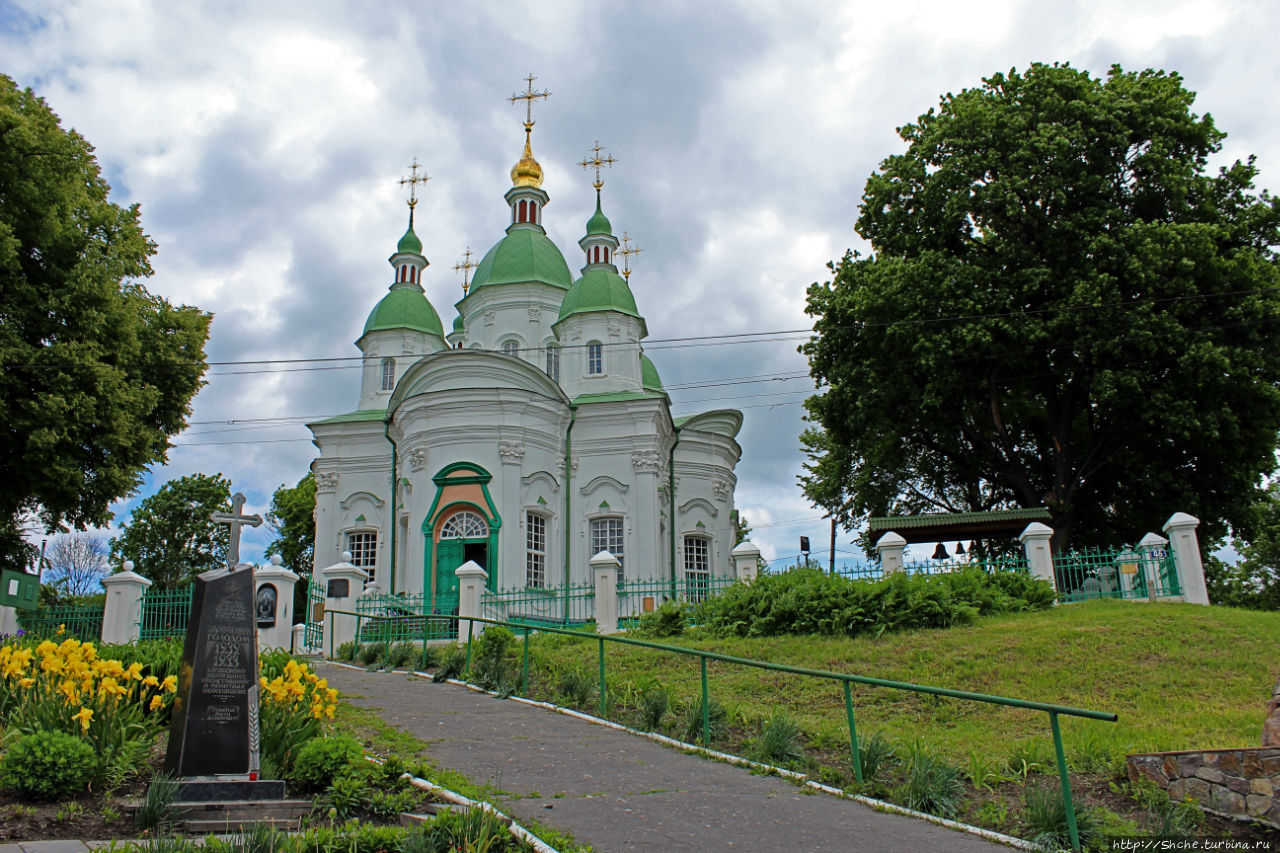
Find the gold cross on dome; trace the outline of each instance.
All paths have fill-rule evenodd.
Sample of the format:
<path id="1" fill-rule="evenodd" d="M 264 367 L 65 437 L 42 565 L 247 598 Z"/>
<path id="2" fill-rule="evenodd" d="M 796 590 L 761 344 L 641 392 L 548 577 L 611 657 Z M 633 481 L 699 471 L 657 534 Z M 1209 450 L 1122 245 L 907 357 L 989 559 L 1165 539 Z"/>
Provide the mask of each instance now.
<path id="1" fill-rule="evenodd" d="M 534 123 L 531 112 L 532 108 L 532 104 L 534 100 L 547 98 L 551 93 L 546 90 L 539 92 L 534 91 L 532 84 L 537 78 L 530 74 L 525 78 L 527 85 L 526 92 L 513 94 L 509 99 L 513 104 L 518 101 L 526 101 L 526 115 L 525 126 L 527 130 L 531 128 Z"/>
<path id="2" fill-rule="evenodd" d="M 595 179 L 593 183 L 594 188 L 598 190 L 603 186 L 603 182 L 601 178 L 600 171 L 601 167 L 611 167 L 617 160 L 607 153 L 604 158 L 600 157 L 602 149 L 597 140 L 591 150 L 592 156 L 583 160 L 578 164 L 585 169 L 594 168 L 595 172 Z"/>
<path id="3" fill-rule="evenodd" d="M 408 205 L 411 210 L 417 205 L 416 186 L 420 184 L 425 185 L 431 178 L 426 174 L 425 169 L 420 177 L 417 173 L 421 167 L 415 156 L 411 164 L 411 176 L 407 177 L 403 177 L 398 181 L 401 186 L 409 185 L 410 194 Z"/>
<path id="4" fill-rule="evenodd" d="M 472 262 L 471 259 L 474 255 L 468 246 L 464 253 L 463 260 L 453 266 L 454 272 L 462 271 L 464 275 L 464 280 L 462 287 L 465 296 L 469 289 L 469 274 L 471 270 L 476 268 L 478 264 Z"/>
<path id="5" fill-rule="evenodd" d="M 622 256 L 623 260 L 623 266 L 622 275 L 629 283 L 629 277 L 632 272 L 629 265 L 630 256 L 636 255 L 644 251 L 640 247 L 631 243 L 628 233 L 624 229 L 624 235 L 622 241 L 622 247 L 615 251 L 617 255 Z"/>

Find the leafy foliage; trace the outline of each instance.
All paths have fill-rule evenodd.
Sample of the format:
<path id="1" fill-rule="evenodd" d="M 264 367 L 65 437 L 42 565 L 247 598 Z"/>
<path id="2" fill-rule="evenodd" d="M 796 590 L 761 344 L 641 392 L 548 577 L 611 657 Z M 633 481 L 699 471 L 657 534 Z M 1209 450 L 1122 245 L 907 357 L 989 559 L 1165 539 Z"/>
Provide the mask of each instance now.
<path id="1" fill-rule="evenodd" d="M 138 282 L 152 273 L 149 260 L 156 247 L 141 229 L 137 204 L 125 209 L 108 201 L 109 187 L 102 177 L 91 146 L 79 133 L 63 130 L 55 113 L 30 90 L 20 90 L 10 78 L 0 75 L 0 305 L 0 420 L 6 425 L 0 440 L 0 564 L 17 567 L 28 561 L 29 549 L 20 536 L 23 517 L 34 515 L 43 527 L 106 525 L 110 503 L 135 491 L 147 466 L 166 460 L 170 437 L 182 429 L 193 395 L 201 387 L 210 317 L 193 307 L 174 305 L 150 293 Z"/>
<path id="2" fill-rule="evenodd" d="M 640 636 L 658 638 L 679 636 L 685 630 L 688 620 L 688 605 L 684 602 L 674 601 L 667 599 L 657 609 L 642 615 L 634 633 Z"/>
<path id="3" fill-rule="evenodd" d="M 681 729 L 683 737 L 688 743 L 702 743 L 704 732 L 704 705 L 700 696 L 685 706 Z M 711 696 L 706 704 L 707 730 L 710 744 L 723 739 L 728 729 L 728 712 L 722 703 Z"/>
<path id="4" fill-rule="evenodd" d="M 60 799 L 83 791 L 93 776 L 98 761 L 92 745 L 62 731 L 48 730 L 19 735 L 8 747 L 0 764 L 0 785 L 26 797 L 50 801 Z"/>
<path id="5" fill-rule="evenodd" d="M 306 742 L 297 753 L 292 770 L 287 777 L 290 783 L 300 791 L 322 791 L 330 786 L 346 767 L 362 760 L 363 755 L 360 745 L 349 735 L 339 735 L 334 737 L 318 738 Z"/>
<path id="6" fill-rule="evenodd" d="M 761 577 L 749 585 L 736 584 L 699 605 L 700 622 L 708 630 L 719 635 L 770 636 L 781 634 L 818 634 L 854 636 L 917 628 L 936 628 L 970 624 L 976 616 L 1047 608 L 1053 601 L 1053 592 L 1046 583 L 1019 572 L 999 572 L 989 575 L 977 569 L 932 576 L 895 573 L 880 581 L 851 580 L 812 569 L 799 569 Z"/>
<path id="7" fill-rule="evenodd" d="M 221 475 L 192 474 L 169 481 L 153 494 L 142 500 L 132 512 L 130 522 L 121 525 L 122 533 L 113 543 L 113 556 L 134 561 L 136 572 L 152 580 L 156 589 L 170 589 L 180 586 L 205 571 L 225 565 L 228 547 L 228 527 L 211 521 L 210 513 L 231 510 L 230 481 Z"/>
<path id="8" fill-rule="evenodd" d="M 279 555 L 285 567 L 299 575 L 299 581 L 295 586 L 294 604 L 295 624 L 306 614 L 307 592 L 314 564 L 315 530 L 314 514 L 316 505 L 314 473 L 309 472 L 291 489 L 282 484 L 273 495 L 270 509 L 266 515 L 265 521 L 275 533 L 275 538 L 266 548 L 266 556 Z"/>
<path id="9" fill-rule="evenodd" d="M 509 694 L 513 689 L 509 672 L 510 660 L 515 639 L 513 633 L 503 626 L 488 626 L 475 645 L 475 657 L 473 668 L 475 680 L 483 688 Z"/>
<path id="10" fill-rule="evenodd" d="M 670 692 L 660 685 L 654 684 L 644 691 L 640 697 L 640 714 L 642 727 L 647 730 L 656 731 L 660 728 L 663 720 L 670 706 Z"/>
<path id="11" fill-rule="evenodd" d="M 1056 786 L 1042 785 L 1028 785 L 1024 791 L 1026 810 L 1023 816 L 1025 836 L 1046 849 L 1069 849 L 1071 845 L 1065 800 L 1060 789 Z M 1088 847 L 1098 834 L 1101 827 L 1099 816 L 1094 810 L 1077 806 L 1075 812 L 1078 837 L 1083 847 Z"/>
<path id="12" fill-rule="evenodd" d="M 962 773 L 958 768 L 930 752 L 918 742 L 909 747 L 907 758 L 907 779 L 899 793 L 902 803 L 912 809 L 945 818 L 953 818 L 956 814 L 963 795 Z"/>
<path id="13" fill-rule="evenodd" d="M 1255 503 L 1249 517 L 1234 544 L 1241 555 L 1235 566 L 1211 556 L 1205 560 L 1206 579 L 1210 600 L 1215 604 L 1261 610 L 1280 610 L 1280 483 L 1273 483 L 1262 498 Z"/>
<path id="14" fill-rule="evenodd" d="M 834 280 L 809 288 L 807 311 L 816 318 L 815 335 L 803 348 L 822 393 L 807 400 L 805 492 L 849 528 L 867 516 L 926 510 L 980 510 L 1048 505 L 1058 551 L 1072 541 L 1114 545 L 1181 509 L 1205 520 L 1201 533 L 1211 539 L 1243 520 L 1263 474 L 1274 469 L 1280 417 L 1280 351 L 1273 330 L 1280 313 L 1280 202 L 1252 186 L 1258 171 L 1252 159 L 1206 175 L 1206 163 L 1224 139 L 1208 115 L 1196 116 L 1178 74 L 1111 70 L 1104 81 L 1067 66 L 1035 64 L 1022 73 L 995 74 L 899 130 L 909 149 L 886 159 L 866 183 L 857 231 L 875 247 L 870 257 L 847 254 L 833 266 Z"/>
<path id="15" fill-rule="evenodd" d="M 775 709 L 762 725 L 760 732 L 752 744 L 751 757 L 758 761 L 786 766 L 802 760 L 803 755 L 802 736 L 799 726 L 787 714 Z"/>

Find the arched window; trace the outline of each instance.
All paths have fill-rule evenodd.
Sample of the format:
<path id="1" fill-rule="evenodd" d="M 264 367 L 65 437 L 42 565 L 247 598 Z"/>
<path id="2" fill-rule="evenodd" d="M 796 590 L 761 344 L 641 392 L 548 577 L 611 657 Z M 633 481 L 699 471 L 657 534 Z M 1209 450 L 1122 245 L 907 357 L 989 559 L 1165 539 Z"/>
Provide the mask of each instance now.
<path id="1" fill-rule="evenodd" d="M 488 527 L 483 517 L 477 513 L 467 510 L 462 510 L 449 517 L 442 526 L 440 535 L 440 539 L 466 539 L 483 538 L 488 536 Z"/>
<path id="2" fill-rule="evenodd" d="M 546 520 L 543 516 L 530 512 L 526 512 L 526 587 L 545 587 L 547 550 L 547 530 Z"/>
<path id="3" fill-rule="evenodd" d="M 590 527 L 591 550 L 588 559 L 603 551 L 607 551 L 619 560 L 618 579 L 622 581 L 624 574 L 624 529 L 622 517 L 609 516 L 591 520 Z"/>
<path id="4" fill-rule="evenodd" d="M 559 382 L 560 378 L 560 348 L 554 344 L 549 344 L 546 349 L 546 373 L 554 381 Z"/>
<path id="5" fill-rule="evenodd" d="M 600 375 L 604 373 L 603 368 L 603 355 L 602 344 L 598 342 L 592 342 L 587 345 L 587 371 L 589 375 Z"/>
<path id="6" fill-rule="evenodd" d="M 683 536 L 685 577 L 688 600 L 692 602 L 702 601 L 708 596 L 710 584 L 710 540 L 702 536 Z"/>
<path id="7" fill-rule="evenodd" d="M 396 363 L 394 358 L 387 357 L 381 361 L 381 391 L 394 391 Z"/>
<path id="8" fill-rule="evenodd" d="M 520 348 L 518 342 L 514 340 L 507 340 L 502 343 L 501 348 L 503 354 L 510 356 L 517 356 Z"/>

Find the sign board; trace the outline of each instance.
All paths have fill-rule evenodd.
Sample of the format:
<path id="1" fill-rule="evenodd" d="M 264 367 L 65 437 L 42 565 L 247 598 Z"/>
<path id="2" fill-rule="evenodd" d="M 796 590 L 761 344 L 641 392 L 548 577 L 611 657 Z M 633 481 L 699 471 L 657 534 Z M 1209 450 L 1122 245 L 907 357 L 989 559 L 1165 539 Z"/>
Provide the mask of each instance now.
<path id="1" fill-rule="evenodd" d="M 810 542 L 809 537 L 805 536 L 800 536 L 800 548 L 801 552 L 806 554 L 810 552 Z"/>
<path id="2" fill-rule="evenodd" d="M 40 584 L 38 576 L 15 570 L 4 570 L 0 575 L 0 606 L 7 606 L 19 609 L 36 609 L 38 605 Z"/>

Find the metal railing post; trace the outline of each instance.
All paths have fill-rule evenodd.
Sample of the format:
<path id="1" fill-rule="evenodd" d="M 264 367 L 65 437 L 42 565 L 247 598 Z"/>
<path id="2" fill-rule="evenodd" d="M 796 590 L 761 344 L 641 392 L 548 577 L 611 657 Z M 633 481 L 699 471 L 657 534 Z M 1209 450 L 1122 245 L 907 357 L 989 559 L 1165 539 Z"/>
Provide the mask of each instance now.
<path id="1" fill-rule="evenodd" d="M 702 711 L 702 718 L 703 740 L 704 746 L 710 747 L 711 740 L 710 735 L 710 717 L 707 660 L 705 654 L 700 656 Z"/>
<path id="2" fill-rule="evenodd" d="M 1076 815 L 1072 799 L 1071 790 L 1057 713 L 1050 710 L 1049 715 L 1060 779 L 1061 790 L 1064 802 L 1069 832 L 1073 850 L 1077 851 L 1081 850 L 1076 819 Z"/>
<path id="3" fill-rule="evenodd" d="M 851 692 L 851 683 L 847 680 L 842 680 L 844 698 L 850 738 L 850 746 L 854 772 L 856 781 L 860 784 L 864 782 L 860 756 L 860 750 L 857 736 Z"/>
<path id="4" fill-rule="evenodd" d="M 530 630 L 526 625 L 523 630 L 523 636 L 524 640 L 521 683 L 521 698 L 527 698 L 528 688 L 529 658 L 529 652 Z"/>
<path id="5" fill-rule="evenodd" d="M 606 693 L 607 689 L 606 676 L 605 649 L 604 637 L 598 637 L 599 669 L 600 714 L 602 718 L 607 716 L 607 704 Z"/>
<path id="6" fill-rule="evenodd" d="M 470 676 L 472 652 L 473 632 L 474 621 L 468 621 L 468 627 L 466 647 L 465 658 L 465 672 Z"/>

